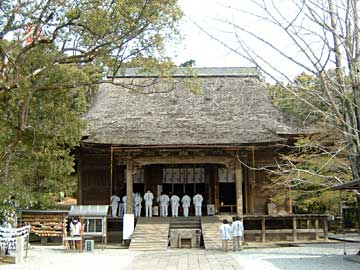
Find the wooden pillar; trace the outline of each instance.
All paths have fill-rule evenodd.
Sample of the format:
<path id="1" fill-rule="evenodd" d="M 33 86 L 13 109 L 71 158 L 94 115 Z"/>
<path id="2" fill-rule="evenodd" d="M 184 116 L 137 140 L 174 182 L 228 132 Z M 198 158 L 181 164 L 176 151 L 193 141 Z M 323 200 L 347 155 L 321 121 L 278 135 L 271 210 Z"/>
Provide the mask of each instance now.
<path id="1" fill-rule="evenodd" d="M 133 180 L 134 170 L 133 161 L 127 161 L 126 166 L 126 178 L 127 190 L 126 194 L 127 198 L 126 205 L 126 214 L 133 214 L 133 210 L 132 212 L 133 206 L 133 202 L 132 198 L 133 190 Z"/>
<path id="2" fill-rule="evenodd" d="M 83 190 L 82 183 L 82 176 L 83 164 L 82 159 L 83 157 L 80 151 L 79 163 L 78 161 L 77 181 L 77 201 L 79 205 L 83 204 L 82 195 L 82 188 Z"/>
<path id="3" fill-rule="evenodd" d="M 148 189 L 152 190 L 152 181 L 150 169 L 150 166 L 144 166 L 144 189 L 143 193 L 145 194 Z"/>
<path id="4" fill-rule="evenodd" d="M 293 220 L 293 241 L 297 241 L 297 221 L 296 217 L 293 217 L 292 222 Z"/>
<path id="5" fill-rule="evenodd" d="M 266 242 L 266 219 L 263 217 L 261 220 L 261 240 L 262 242 Z"/>
<path id="6" fill-rule="evenodd" d="M 324 218 L 323 219 L 323 224 L 324 236 L 324 240 L 327 241 L 328 241 L 328 221 L 326 217 Z"/>
<path id="7" fill-rule="evenodd" d="M 248 186 L 248 210 L 249 214 L 254 214 L 254 189 L 255 183 L 254 174 L 252 170 L 249 170 L 249 174 L 248 181 L 250 182 Z"/>
<path id="8" fill-rule="evenodd" d="M 243 215 L 243 202 L 242 185 L 243 177 L 241 165 L 238 161 L 236 161 L 235 168 L 235 180 L 236 196 L 237 214 L 238 216 L 242 217 Z"/>
<path id="9" fill-rule="evenodd" d="M 214 165 L 214 191 L 215 207 L 215 212 L 218 213 L 219 211 L 219 181 L 218 166 Z"/>
<path id="10" fill-rule="evenodd" d="M 113 194 L 113 149 L 114 148 L 110 147 L 110 188 L 109 201 L 111 205 L 111 201 L 110 201 Z"/>
<path id="11" fill-rule="evenodd" d="M 214 203 L 213 196 L 213 180 L 212 182 L 213 175 L 213 171 L 212 173 L 213 167 L 210 165 L 205 165 L 205 181 L 207 188 L 207 204 L 212 204 Z"/>
<path id="12" fill-rule="evenodd" d="M 249 212 L 250 214 L 254 214 L 255 213 L 254 206 L 254 202 L 255 198 L 254 197 L 254 193 L 256 181 L 256 176 L 255 165 L 256 167 L 255 158 L 255 147 L 252 147 L 252 154 L 251 158 L 252 162 L 252 169 L 249 169 L 249 175 L 248 179 L 250 183 L 249 184 L 249 195 L 248 193 L 249 201 Z"/>
<path id="13" fill-rule="evenodd" d="M 218 167 L 215 165 L 210 165 L 209 170 L 209 203 L 211 204 L 215 204 L 216 198 L 216 179 L 218 175 L 217 173 Z"/>
<path id="14" fill-rule="evenodd" d="M 319 221 L 317 218 L 315 221 L 315 240 L 319 240 L 319 230 L 318 232 L 319 226 Z"/>

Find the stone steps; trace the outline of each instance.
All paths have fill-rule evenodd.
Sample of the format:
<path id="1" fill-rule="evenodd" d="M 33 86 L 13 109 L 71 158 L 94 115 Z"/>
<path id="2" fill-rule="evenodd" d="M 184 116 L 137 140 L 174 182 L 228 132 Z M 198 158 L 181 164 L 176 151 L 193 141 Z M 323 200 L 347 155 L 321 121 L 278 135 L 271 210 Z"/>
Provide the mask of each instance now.
<path id="1" fill-rule="evenodd" d="M 156 251 L 166 250 L 168 246 L 168 239 L 170 223 L 168 218 L 159 218 L 138 218 L 136 226 L 132 238 L 129 248 L 131 250 L 145 251 L 146 250 L 158 250 Z"/>
<path id="2" fill-rule="evenodd" d="M 205 249 L 210 250 L 218 250 L 222 248 L 222 244 L 220 236 L 219 228 L 222 223 L 222 220 L 226 218 L 228 221 L 232 221 L 230 216 L 211 216 L 209 217 L 201 217 L 201 226 L 203 238 Z"/>

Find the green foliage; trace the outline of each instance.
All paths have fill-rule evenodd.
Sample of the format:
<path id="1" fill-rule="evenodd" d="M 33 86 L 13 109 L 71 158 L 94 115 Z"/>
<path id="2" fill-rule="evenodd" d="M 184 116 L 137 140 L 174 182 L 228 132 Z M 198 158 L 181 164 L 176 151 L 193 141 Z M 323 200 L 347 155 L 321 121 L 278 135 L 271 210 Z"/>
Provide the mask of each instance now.
<path id="1" fill-rule="evenodd" d="M 186 61 L 183 63 L 178 66 L 180 67 L 192 67 L 196 65 L 196 61 L 193 59 L 189 59 L 191 60 Z"/>
<path id="2" fill-rule="evenodd" d="M 148 1 L 138 0 L 100 1 L 66 1 L 62 0 L 44 1 L 27 1 L 20 3 L 5 0 L 0 3 L 0 149 L 0 202 L 12 196 L 20 207 L 31 207 L 42 208 L 54 206 L 60 191 L 69 196 L 74 195 L 76 184 L 74 150 L 79 144 L 84 126 L 80 116 L 86 111 L 94 96 L 105 65 L 110 68 L 110 73 L 115 74 L 129 63 L 145 68 L 162 67 L 161 72 L 165 72 L 172 64 L 165 55 L 163 40 L 177 37 L 177 23 L 182 14 L 175 0 L 154 0 Z"/>
<path id="3" fill-rule="evenodd" d="M 295 79 L 293 84 L 284 85 L 280 84 L 268 87 L 270 96 L 274 104 L 276 105 L 285 113 L 296 117 L 307 125 L 311 126 L 317 132 L 310 135 L 297 138 L 290 150 L 290 152 L 280 155 L 280 167 L 272 173 L 271 179 L 273 184 L 283 187 L 283 192 L 276 194 L 274 200 L 280 202 L 290 195 L 295 205 L 296 211 L 300 213 L 322 213 L 329 212 L 335 214 L 338 210 L 341 199 L 338 192 L 329 190 L 335 185 L 352 180 L 352 172 L 348 157 L 347 144 L 339 128 L 338 123 L 329 121 L 327 116 L 328 112 L 328 101 L 326 95 L 322 90 L 322 86 L 318 78 L 306 74 L 302 74 Z M 344 196 L 344 200 L 351 202 L 355 199 L 355 195 L 349 194 L 348 196 Z M 328 71 L 329 78 L 333 78 L 334 72 Z M 338 97 L 335 102 L 342 102 L 344 98 Z M 271 186 L 268 191 L 270 192 Z"/>

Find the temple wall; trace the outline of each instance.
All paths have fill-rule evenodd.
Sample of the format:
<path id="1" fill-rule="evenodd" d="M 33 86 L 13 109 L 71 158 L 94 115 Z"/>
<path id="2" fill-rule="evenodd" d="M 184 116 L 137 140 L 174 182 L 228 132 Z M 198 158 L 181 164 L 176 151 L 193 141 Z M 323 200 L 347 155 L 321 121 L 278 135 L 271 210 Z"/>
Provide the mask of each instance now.
<path id="1" fill-rule="evenodd" d="M 114 158 L 111 163 L 111 155 L 108 153 L 94 153 L 90 154 L 82 152 L 80 156 L 79 181 L 79 203 L 84 204 L 109 204 L 110 196 L 115 192 L 123 197 L 126 193 L 126 181 L 124 159 Z M 250 152 L 249 156 L 254 158 L 254 162 L 248 158 L 247 163 L 249 167 L 243 166 L 243 202 L 244 214 L 267 214 L 267 205 L 270 195 L 264 191 L 263 186 L 270 184 L 267 182 L 268 176 L 265 171 L 258 170 L 254 171 L 250 169 L 254 165 L 258 168 L 265 164 L 270 164 L 274 162 L 273 153 L 269 151 L 267 152 L 255 152 L 253 156 Z M 193 168 L 201 168 L 204 179 L 200 181 L 205 187 L 202 193 L 205 199 L 204 204 L 214 204 L 219 206 L 222 202 L 218 199 L 226 196 L 231 196 L 235 198 L 235 193 L 230 190 L 228 194 L 219 194 L 219 184 L 235 185 L 234 174 L 233 170 L 229 168 L 227 176 L 222 173 L 226 166 L 218 164 L 192 164 Z M 166 175 L 164 175 L 164 165 L 158 164 L 139 167 L 135 171 L 142 170 L 142 181 L 139 187 L 145 191 L 149 189 L 154 193 L 154 197 L 157 198 L 157 189 L 158 185 L 162 185 Z M 184 172 L 185 164 L 173 165 L 183 169 L 179 170 Z M 220 211 L 227 211 L 227 209 L 236 209 L 234 204 L 234 207 L 220 209 Z M 183 180 L 178 180 L 174 183 L 181 184 Z M 198 185 L 198 179 L 192 185 Z M 111 166 L 112 168 L 112 180 L 111 177 Z M 168 184 L 170 180 L 165 180 Z"/>
<path id="2" fill-rule="evenodd" d="M 87 205 L 106 204 L 110 204 L 110 160 L 109 156 L 105 155 L 88 155 L 81 158 L 80 177 L 80 185 L 79 190 L 81 201 L 80 199 L 80 204 Z"/>

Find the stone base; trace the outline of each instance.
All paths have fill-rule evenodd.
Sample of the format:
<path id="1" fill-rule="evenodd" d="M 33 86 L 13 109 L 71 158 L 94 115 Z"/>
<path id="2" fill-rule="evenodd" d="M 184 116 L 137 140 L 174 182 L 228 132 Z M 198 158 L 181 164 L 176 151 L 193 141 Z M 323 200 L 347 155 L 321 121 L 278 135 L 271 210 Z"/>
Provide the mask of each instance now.
<path id="1" fill-rule="evenodd" d="M 170 232 L 170 246 L 174 248 L 200 248 L 201 230 L 199 229 L 171 229 Z"/>

